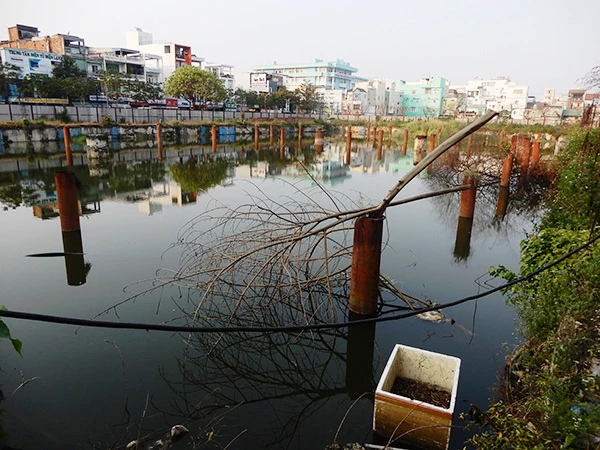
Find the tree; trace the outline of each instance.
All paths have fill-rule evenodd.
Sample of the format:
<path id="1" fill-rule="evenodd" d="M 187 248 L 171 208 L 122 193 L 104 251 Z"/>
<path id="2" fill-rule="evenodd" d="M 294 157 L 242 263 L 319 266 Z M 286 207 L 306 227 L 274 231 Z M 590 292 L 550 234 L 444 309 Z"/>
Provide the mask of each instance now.
<path id="1" fill-rule="evenodd" d="M 36 96 L 42 98 L 57 98 L 62 97 L 62 88 L 59 80 L 42 74 L 29 74 L 24 77 L 19 88 L 19 93 L 24 96 Z"/>
<path id="2" fill-rule="evenodd" d="M 296 91 L 299 98 L 299 107 L 308 112 L 312 112 L 322 107 L 322 101 L 319 94 L 318 94 L 316 86 L 309 83 L 303 83 Z"/>
<path id="3" fill-rule="evenodd" d="M 109 98 L 116 99 L 122 94 L 125 86 L 129 75 L 114 71 L 102 71 L 100 75 L 98 80 L 102 89 L 102 90 L 108 101 Z"/>
<path id="4" fill-rule="evenodd" d="M 86 77 L 81 78 L 68 78 L 59 80 L 64 94 L 71 100 L 76 99 L 84 103 L 88 97 L 97 93 L 100 88 L 99 84 L 96 80 Z"/>
<path id="5" fill-rule="evenodd" d="M 207 102 L 218 103 L 226 99 L 227 93 L 223 82 L 214 74 L 194 66 L 184 66 L 176 70 L 165 82 L 165 94 L 174 97 L 182 97 L 190 101 L 191 105 L 197 105 L 206 106 Z"/>
<path id="6" fill-rule="evenodd" d="M 53 68 L 52 72 L 52 76 L 57 79 L 82 78 L 86 76 L 85 72 L 77 67 L 74 59 L 66 55 L 63 55 L 61 61 Z"/>
<path id="7" fill-rule="evenodd" d="M 2 63 L 0 60 L 0 96 L 10 96 L 10 85 L 18 85 L 20 81 L 20 70 L 18 66 L 12 64 Z"/>
<path id="8" fill-rule="evenodd" d="M 580 80 L 585 87 L 589 89 L 600 88 L 600 65 L 594 67 Z"/>

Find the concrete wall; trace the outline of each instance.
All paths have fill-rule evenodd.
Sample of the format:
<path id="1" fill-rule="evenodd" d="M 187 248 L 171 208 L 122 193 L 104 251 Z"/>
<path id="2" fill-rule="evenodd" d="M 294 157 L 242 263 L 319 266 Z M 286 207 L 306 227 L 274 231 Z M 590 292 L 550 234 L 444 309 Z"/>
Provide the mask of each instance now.
<path id="1" fill-rule="evenodd" d="M 72 122 L 101 122 L 103 117 L 107 117 L 112 121 L 118 123 L 156 123 L 162 121 L 203 121 L 241 119 L 241 113 L 236 111 L 201 111 L 154 109 L 83 107 L 50 105 L 0 104 L 0 122 L 18 121 L 23 119 L 34 120 L 40 119 L 51 120 L 56 120 L 65 109 Z M 319 115 L 309 114 L 289 114 L 258 112 L 253 113 L 245 112 L 244 119 L 263 118 L 268 118 L 272 119 L 292 117 L 297 118 L 319 118 Z"/>

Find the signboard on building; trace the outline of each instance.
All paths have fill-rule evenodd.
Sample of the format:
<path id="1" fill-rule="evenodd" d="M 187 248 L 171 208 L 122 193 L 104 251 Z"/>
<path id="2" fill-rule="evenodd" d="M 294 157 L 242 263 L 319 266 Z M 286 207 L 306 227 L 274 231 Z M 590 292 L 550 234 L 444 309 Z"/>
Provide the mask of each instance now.
<path id="1" fill-rule="evenodd" d="M 267 74 L 263 72 L 258 72 L 260 73 L 250 73 L 250 86 L 251 88 L 256 87 L 267 87 Z"/>
<path id="2" fill-rule="evenodd" d="M 62 55 L 53 53 L 30 50 L 18 49 L 2 49 L 1 58 L 3 63 L 7 64 L 11 64 L 18 67 L 23 76 L 33 74 L 51 75 L 53 67 L 62 60 Z"/>

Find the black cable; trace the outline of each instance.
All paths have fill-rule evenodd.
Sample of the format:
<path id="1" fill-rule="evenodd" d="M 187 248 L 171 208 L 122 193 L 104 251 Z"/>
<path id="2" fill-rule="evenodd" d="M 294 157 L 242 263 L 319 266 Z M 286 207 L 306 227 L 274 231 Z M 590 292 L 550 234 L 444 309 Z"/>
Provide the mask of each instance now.
<path id="1" fill-rule="evenodd" d="M 385 317 L 373 317 L 346 322 L 316 324 L 262 327 L 257 326 L 219 327 L 195 327 L 139 323 L 100 321 L 39 314 L 5 310 L 0 310 L 0 317 L 4 317 L 37 321 L 100 328 L 125 329 L 131 329 L 151 331 L 185 332 L 194 333 L 255 332 L 265 333 L 276 332 L 296 332 L 310 330 L 335 329 L 358 325 L 376 323 L 407 318 L 426 312 L 439 310 L 458 305 L 487 296 L 515 285 L 529 280 L 565 260 L 596 242 L 600 238 L 599 234 L 561 257 L 525 276 L 521 277 L 480 294 L 470 296 L 448 303 L 415 310 L 406 313 Z"/>

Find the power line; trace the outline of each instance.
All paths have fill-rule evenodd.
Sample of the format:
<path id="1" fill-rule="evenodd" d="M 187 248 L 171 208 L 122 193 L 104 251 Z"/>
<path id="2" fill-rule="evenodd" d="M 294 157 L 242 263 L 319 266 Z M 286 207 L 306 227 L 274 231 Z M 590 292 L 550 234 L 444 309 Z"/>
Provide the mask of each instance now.
<path id="1" fill-rule="evenodd" d="M 590 246 L 600 238 L 600 233 L 580 246 L 570 251 L 561 257 L 527 275 L 516 279 L 482 293 L 466 297 L 452 302 L 411 311 L 406 313 L 385 317 L 373 317 L 346 322 L 263 327 L 259 326 L 215 327 L 201 327 L 166 325 L 142 323 L 101 321 L 40 314 L 7 310 L 0 310 L 0 317 L 14 318 L 41 322 L 73 325 L 85 327 L 175 332 L 202 333 L 222 333 L 237 332 L 257 333 L 296 332 L 310 330 L 337 329 L 357 325 L 384 322 L 408 318 L 426 312 L 444 309 L 482 298 L 520 283 L 527 282 L 539 274 L 549 269 L 574 255 L 580 251 Z"/>

